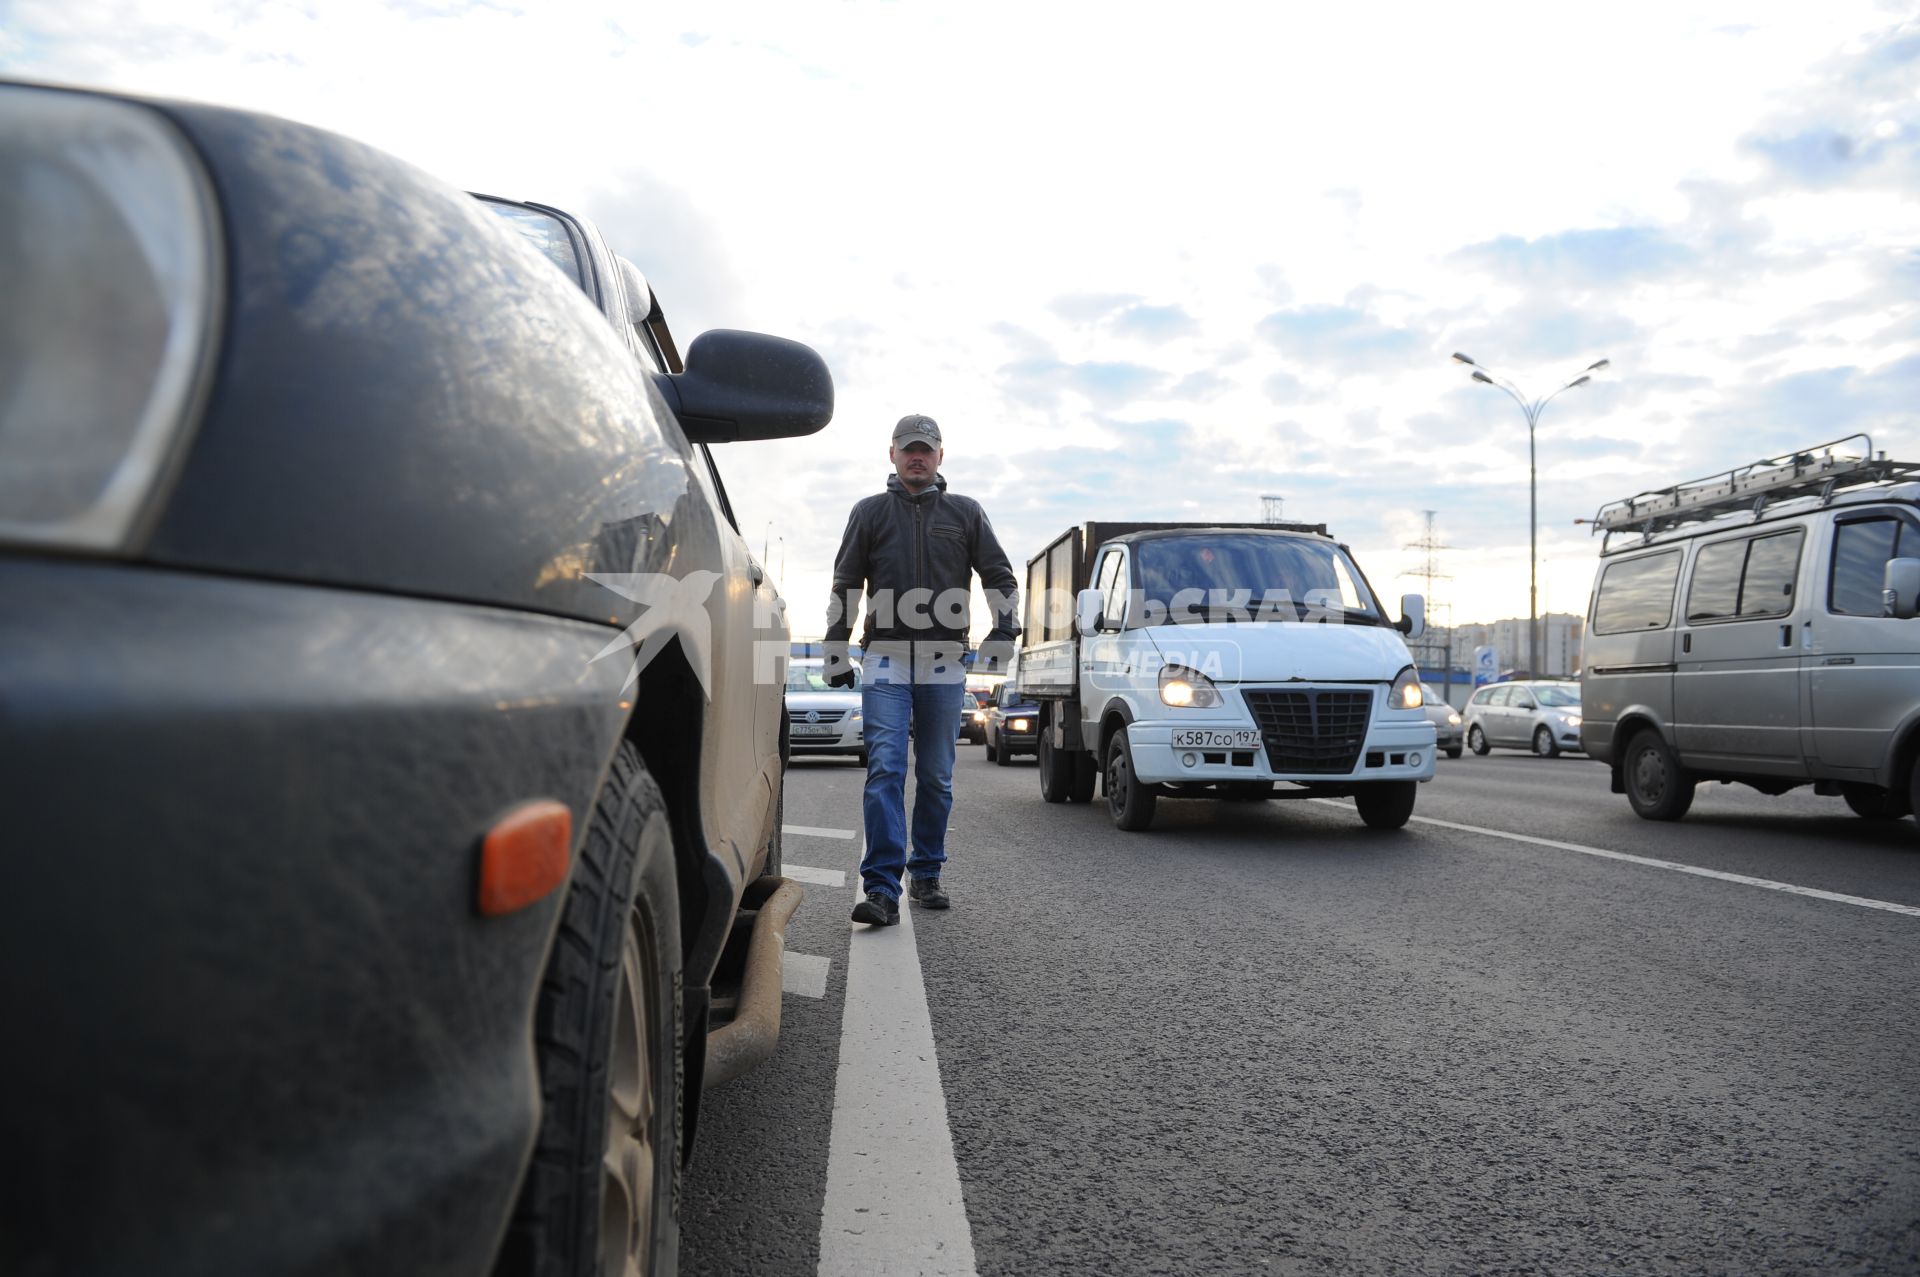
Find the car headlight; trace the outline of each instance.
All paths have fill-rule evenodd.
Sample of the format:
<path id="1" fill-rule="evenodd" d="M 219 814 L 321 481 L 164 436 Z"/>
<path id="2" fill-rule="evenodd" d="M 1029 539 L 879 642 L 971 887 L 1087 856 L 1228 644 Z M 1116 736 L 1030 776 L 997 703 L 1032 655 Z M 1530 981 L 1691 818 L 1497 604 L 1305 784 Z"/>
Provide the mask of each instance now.
<path id="1" fill-rule="evenodd" d="M 1459 726 L 1462 722 L 1462 717 L 1457 711 L 1455 712 L 1450 712 L 1447 717 L 1447 723 L 1451 726 Z"/>
<path id="2" fill-rule="evenodd" d="M 1403 710 L 1421 709 L 1424 704 L 1424 692 L 1416 670 L 1410 665 L 1399 673 L 1389 692 L 1387 703 L 1388 709 Z"/>
<path id="3" fill-rule="evenodd" d="M 109 552 L 122 548 L 179 448 L 214 347 L 221 295 L 220 228 L 210 181 L 186 140 L 157 111 L 141 106 L 61 90 L 0 86 L 0 278 L 8 281 L 0 318 L 0 368 L 8 369 L 6 392 L 0 396 L 0 540 Z"/>
<path id="4" fill-rule="evenodd" d="M 1582 725 L 1583 719 L 1581 715 L 1577 714 L 1566 714 L 1562 716 L 1563 720 L 1568 727 L 1577 729 Z"/>
<path id="5" fill-rule="evenodd" d="M 1160 699 L 1168 706 L 1182 708 L 1201 708 L 1222 704 L 1222 696 L 1207 676 L 1188 667 L 1176 665 L 1162 666 L 1159 676 Z"/>

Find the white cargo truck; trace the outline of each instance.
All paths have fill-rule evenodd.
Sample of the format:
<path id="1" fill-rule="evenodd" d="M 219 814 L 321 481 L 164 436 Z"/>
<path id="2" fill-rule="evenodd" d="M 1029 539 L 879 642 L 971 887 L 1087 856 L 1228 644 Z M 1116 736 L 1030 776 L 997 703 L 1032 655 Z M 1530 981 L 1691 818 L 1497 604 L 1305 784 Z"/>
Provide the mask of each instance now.
<path id="1" fill-rule="evenodd" d="M 1399 619 L 1392 621 L 1347 549 L 1316 524 L 1087 523 L 1064 532 L 1028 563 L 1026 616 L 1018 663 L 1018 687 L 1041 704 L 1039 755 L 1042 796 L 1049 802 L 1090 802 L 1099 780 L 1115 825 L 1126 830 L 1148 829 L 1160 797 L 1235 801 L 1350 795 L 1368 826 L 1399 829 L 1411 817 L 1418 785 L 1435 775 L 1435 730 L 1424 711 L 1421 680 L 1404 639 L 1424 632 L 1424 599 L 1402 595 Z"/>

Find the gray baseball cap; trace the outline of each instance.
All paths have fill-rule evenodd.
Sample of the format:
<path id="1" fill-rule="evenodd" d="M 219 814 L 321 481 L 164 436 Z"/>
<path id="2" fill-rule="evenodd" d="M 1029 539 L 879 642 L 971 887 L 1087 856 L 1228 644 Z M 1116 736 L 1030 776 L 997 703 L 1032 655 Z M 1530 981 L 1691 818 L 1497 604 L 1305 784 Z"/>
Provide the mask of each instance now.
<path id="1" fill-rule="evenodd" d="M 900 419 L 893 431 L 891 444 L 895 448 L 903 448 L 913 443 L 924 443 L 938 451 L 943 446 L 939 427 L 933 419 L 925 415 L 913 414 Z"/>

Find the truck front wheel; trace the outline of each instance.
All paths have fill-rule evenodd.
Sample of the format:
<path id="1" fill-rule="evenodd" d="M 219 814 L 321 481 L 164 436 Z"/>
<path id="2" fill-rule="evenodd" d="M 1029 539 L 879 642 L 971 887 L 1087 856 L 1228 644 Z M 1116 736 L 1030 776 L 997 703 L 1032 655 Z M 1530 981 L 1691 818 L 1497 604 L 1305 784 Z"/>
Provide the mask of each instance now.
<path id="1" fill-rule="evenodd" d="M 1038 751 L 1038 772 L 1043 800 L 1050 803 L 1063 803 L 1067 800 L 1072 774 L 1072 758 L 1070 753 L 1056 749 L 1052 743 L 1050 731 L 1043 725 Z"/>
<path id="2" fill-rule="evenodd" d="M 1408 823 L 1414 809 L 1417 792 L 1417 781 L 1381 781 L 1367 783 L 1356 788 L 1355 803 L 1363 822 L 1370 828 L 1383 829 L 1400 829 Z"/>
<path id="3" fill-rule="evenodd" d="M 1150 786 L 1141 782 L 1135 773 L 1126 730 L 1114 732 L 1109 744 L 1105 771 L 1106 793 L 1110 815 L 1116 827 L 1128 831 L 1148 830 L 1152 822 L 1157 804 L 1157 795 Z"/>
<path id="4" fill-rule="evenodd" d="M 632 743 L 623 743 L 591 816 L 534 1011 L 535 1048 L 542 1095 L 541 1124 L 495 1274 L 675 1273 L 679 1228 L 675 1212 L 681 1163 L 683 994 L 678 900 L 667 808 Z"/>

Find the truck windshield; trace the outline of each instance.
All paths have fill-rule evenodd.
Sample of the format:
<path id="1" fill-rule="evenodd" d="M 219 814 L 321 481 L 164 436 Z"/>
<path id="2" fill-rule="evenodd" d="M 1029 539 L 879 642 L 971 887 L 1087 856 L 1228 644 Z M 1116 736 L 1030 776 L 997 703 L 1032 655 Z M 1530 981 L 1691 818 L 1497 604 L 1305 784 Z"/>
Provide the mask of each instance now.
<path id="1" fill-rule="evenodd" d="M 1342 550 L 1331 543 L 1302 538 L 1253 533 L 1146 538 L 1134 544 L 1133 598 L 1129 599 L 1128 624 L 1191 623 L 1201 621 L 1331 620 L 1384 625 L 1385 621 L 1374 597 Z"/>

